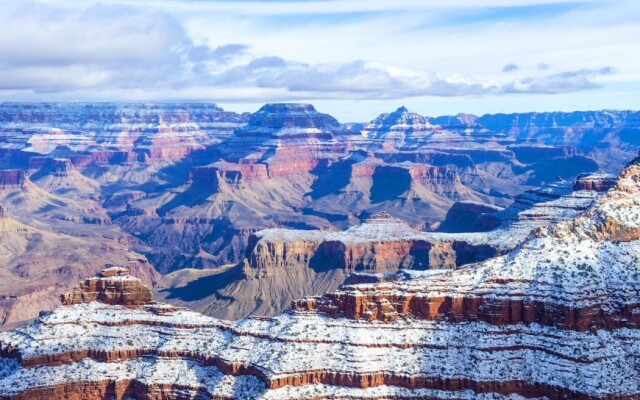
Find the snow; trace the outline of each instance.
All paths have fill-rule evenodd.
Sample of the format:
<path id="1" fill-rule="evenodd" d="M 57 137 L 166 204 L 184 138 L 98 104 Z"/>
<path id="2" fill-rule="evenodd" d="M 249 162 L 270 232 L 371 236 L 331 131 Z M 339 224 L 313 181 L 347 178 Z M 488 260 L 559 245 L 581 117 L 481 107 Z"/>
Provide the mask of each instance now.
<path id="1" fill-rule="evenodd" d="M 345 231 L 334 232 L 328 231 L 305 231 L 290 229 L 270 229 L 262 230 L 256 233 L 259 238 L 270 240 L 297 241 L 339 241 L 345 243 L 357 243 L 374 242 L 394 240 L 429 240 L 430 235 L 416 230 L 411 227 L 403 221 L 395 218 L 372 218 L 359 225 L 351 227 Z"/>
<path id="2" fill-rule="evenodd" d="M 115 374 L 119 379 L 146 379 L 150 381 L 175 382 L 188 385 L 197 383 L 206 368 L 194 360 L 185 359 L 186 355 L 199 354 L 205 357 L 217 357 L 226 362 L 257 366 L 270 379 L 310 370 L 357 371 L 361 373 L 386 371 L 395 374 L 411 376 L 422 375 L 449 378 L 466 378 L 476 381 L 499 381 L 520 380 L 551 384 L 590 394 L 640 393 L 637 368 L 640 351 L 640 331 L 630 329 L 590 332 L 578 332 L 534 324 L 528 325 L 495 326 L 482 322 L 451 323 L 435 321 L 401 320 L 388 323 L 332 319 L 311 313 L 290 313 L 271 318 L 250 318 L 234 323 L 221 321 L 192 312 L 154 304 L 136 310 L 94 302 L 60 308 L 32 325 L 0 334 L 0 342 L 18 347 L 23 360 L 40 355 L 88 349 L 96 350 L 141 349 L 178 353 L 178 357 L 170 359 L 147 357 L 107 364 L 86 359 L 59 367 L 41 367 L 28 371 L 11 364 L 0 375 L 0 390 L 10 390 L 16 381 L 29 387 L 46 386 L 63 376 L 77 376 L 82 380 L 102 379 Z M 323 389 L 323 385 L 307 385 L 309 388 L 290 388 L 292 394 Z M 334 392 L 352 392 L 358 389 L 329 388 Z M 277 398 L 277 394 L 261 391 L 265 398 Z M 183 328 L 186 323 L 196 327 Z"/>
<path id="3" fill-rule="evenodd" d="M 401 387 L 383 385 L 364 389 L 317 384 L 315 385 L 307 385 L 295 387 L 289 386 L 269 391 L 264 395 L 263 399 L 267 400 L 316 398 L 320 394 L 329 398 L 360 399 L 396 398 L 439 399 L 471 400 L 475 399 L 480 400 L 524 400 L 524 397 L 517 395 L 504 396 L 496 393 L 482 394 L 477 394 L 471 390 L 457 391 L 448 391 L 425 389 L 420 389 L 412 390 Z"/>
<path id="4" fill-rule="evenodd" d="M 257 377 L 251 375 L 237 376 L 226 375 L 214 366 L 203 366 L 196 362 L 182 359 L 166 359 L 151 357 L 143 357 L 136 359 L 123 361 L 116 363 L 100 362 L 89 359 L 83 359 L 78 362 L 65 364 L 57 367 L 47 366 L 41 366 L 34 369 L 20 369 L 13 372 L 10 385 L 0 386 L 3 394 L 19 393 L 28 389 L 51 386 L 64 383 L 69 377 L 78 382 L 87 382 L 118 379 L 119 380 L 136 380 L 144 384 L 170 384 L 179 383 L 187 394 L 195 395 L 198 388 L 203 387 L 213 396 L 241 399 L 254 399 L 264 390 L 265 386 Z"/>
<path id="5" fill-rule="evenodd" d="M 299 242 L 304 241 L 312 242 L 337 241 L 347 244 L 356 244 L 397 240 L 402 241 L 416 240 L 447 242 L 461 241 L 474 245 L 488 245 L 504 251 L 512 249 L 527 239 L 534 229 L 574 218 L 589 208 L 596 200 L 598 193 L 594 191 L 571 191 L 572 182 L 562 181 L 523 194 L 517 203 L 502 211 L 497 212 L 496 216 L 506 222 L 490 232 L 452 233 L 422 232 L 415 229 L 402 220 L 394 218 L 372 218 L 344 231 L 302 230 L 276 228 L 262 230 L 255 233 L 259 238 L 269 241 Z"/>

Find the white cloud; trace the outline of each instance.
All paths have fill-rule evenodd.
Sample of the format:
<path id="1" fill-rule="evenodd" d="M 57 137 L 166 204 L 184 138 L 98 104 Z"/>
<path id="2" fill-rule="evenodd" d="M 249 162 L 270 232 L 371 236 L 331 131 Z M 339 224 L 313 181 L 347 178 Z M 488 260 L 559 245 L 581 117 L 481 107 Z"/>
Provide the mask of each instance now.
<path id="1" fill-rule="evenodd" d="M 592 78 L 604 75 L 608 75 L 614 73 L 613 67 L 604 67 L 596 70 L 590 69 L 585 69 L 574 71 L 567 71 L 540 77 L 531 77 L 518 79 L 504 86 L 501 91 L 505 93 L 541 93 L 546 94 L 567 93 L 597 88 L 599 85 L 593 82 Z"/>
<path id="2" fill-rule="evenodd" d="M 322 99 L 340 101 L 376 99 L 399 100 L 429 97 L 483 97 L 483 104 L 501 103 L 500 97 L 568 93 L 596 89 L 624 78 L 640 80 L 640 61 L 635 42 L 639 5 L 625 0 L 609 5 L 595 1 L 509 0 L 435 2 L 402 0 L 269 2 L 119 1 L 106 4 L 51 0 L 47 1 L 18 1 L 0 9 L 0 99 L 10 100 L 222 100 L 238 102 L 287 101 Z M 542 20 L 519 15 L 516 19 L 493 17 L 512 7 L 569 4 L 576 4 Z M 304 14 L 319 14 L 322 18 L 306 20 Z M 377 12 L 351 18 L 347 13 Z"/>

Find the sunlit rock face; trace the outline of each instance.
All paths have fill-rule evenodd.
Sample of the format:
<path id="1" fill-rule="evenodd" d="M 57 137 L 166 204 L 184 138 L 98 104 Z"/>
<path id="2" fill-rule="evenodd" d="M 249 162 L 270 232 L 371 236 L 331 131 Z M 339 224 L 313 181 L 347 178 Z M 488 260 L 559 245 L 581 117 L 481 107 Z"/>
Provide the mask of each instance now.
<path id="1" fill-rule="evenodd" d="M 125 268 L 117 267 L 113 267 L 102 271 L 95 277 L 87 279 L 81 282 L 70 291 L 61 296 L 61 301 L 63 305 L 69 305 L 99 301 L 103 303 L 113 305 L 136 306 L 145 304 L 151 301 L 151 291 L 139 280 L 129 275 L 129 271 Z"/>
<path id="2" fill-rule="evenodd" d="M 640 397 L 640 295 L 640 168 L 634 163 L 624 170 L 613 187 L 596 198 L 579 216 L 535 230 L 523 243 L 504 255 L 454 270 L 404 271 L 386 276 L 375 283 L 352 283 L 326 294 L 293 301 L 290 311 L 270 318 L 248 318 L 235 322 L 222 321 L 174 306 L 147 300 L 123 305 L 93 299 L 89 293 L 132 293 L 116 283 L 128 275 L 121 269 L 111 269 L 93 279 L 110 281 L 106 285 L 81 284 L 75 293 L 86 293 L 82 301 L 73 301 L 39 317 L 33 324 L 0 334 L 0 399 L 41 399 L 57 395 L 72 398 L 184 398 L 298 399 L 343 398 L 516 399 L 520 398 L 579 399 L 634 399 Z M 385 216 L 373 218 L 361 238 L 394 232 L 399 225 Z"/>
<path id="3" fill-rule="evenodd" d="M 573 189 L 576 190 L 591 190 L 601 192 L 606 191 L 615 186 L 617 180 L 615 175 L 609 174 L 580 174 L 576 180 Z"/>

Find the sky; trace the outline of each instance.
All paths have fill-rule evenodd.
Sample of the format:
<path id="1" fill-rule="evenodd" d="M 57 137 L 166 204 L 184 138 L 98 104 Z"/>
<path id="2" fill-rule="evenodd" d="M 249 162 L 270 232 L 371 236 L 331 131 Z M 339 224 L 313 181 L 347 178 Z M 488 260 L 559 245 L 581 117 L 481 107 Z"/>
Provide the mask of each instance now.
<path id="1" fill-rule="evenodd" d="M 372 120 L 379 113 L 392 111 L 404 104 L 412 111 L 431 116 L 450 114 L 609 109 L 637 109 L 640 90 L 640 0 L 251 0 L 103 0 L 0 0 L 0 101 L 212 101 L 234 111 L 254 111 L 267 102 L 309 102 L 320 111 L 330 113 L 343 122 Z"/>

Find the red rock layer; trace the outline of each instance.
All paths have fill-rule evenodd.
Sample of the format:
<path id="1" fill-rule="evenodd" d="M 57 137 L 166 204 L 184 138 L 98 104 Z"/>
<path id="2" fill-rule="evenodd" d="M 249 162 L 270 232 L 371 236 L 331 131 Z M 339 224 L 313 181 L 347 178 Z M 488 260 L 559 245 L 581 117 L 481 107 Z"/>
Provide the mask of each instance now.
<path id="1" fill-rule="evenodd" d="M 200 362 L 206 366 L 215 366 L 228 376 L 254 375 L 264 382 L 270 390 L 290 386 L 299 386 L 313 384 L 321 384 L 346 387 L 367 388 L 383 385 L 401 387 L 409 389 L 434 389 L 446 391 L 472 390 L 477 393 L 518 394 L 525 397 L 545 397 L 551 399 L 569 399 L 591 400 L 595 397 L 551 385 L 518 381 L 487 381 L 479 382 L 464 378 L 464 379 L 401 375 L 387 372 L 372 372 L 368 373 L 319 370 L 302 371 L 268 378 L 259 367 L 237 363 L 231 363 L 216 357 L 206 357 L 198 353 L 186 351 L 182 352 L 172 351 L 131 349 L 115 351 L 82 351 L 45 355 L 21 361 L 23 368 L 37 367 L 42 365 L 53 366 L 88 358 L 103 362 L 114 362 L 146 356 L 156 356 L 166 358 L 185 358 Z M 206 398 L 210 398 L 203 388 L 185 386 L 176 384 L 146 385 L 127 379 L 114 381 L 82 382 L 70 381 L 54 387 L 30 389 L 17 395 L 7 396 L 0 396 L 0 400 L 35 400 L 56 398 L 75 399 L 133 398 L 140 399 L 176 399 L 180 398 L 178 389 L 189 389 L 199 393 Z M 635 399 L 640 397 L 636 396 L 605 396 L 598 399 Z M 404 397 L 386 397 L 390 399 L 400 399 Z"/>
<path id="2" fill-rule="evenodd" d="M 318 271 L 324 271 L 334 269 L 342 269 L 350 271 L 393 272 L 400 268 L 422 269 L 435 268 L 455 268 L 455 253 L 449 243 L 435 243 L 425 240 L 395 240 L 350 242 L 339 240 L 325 240 L 321 238 L 314 240 L 291 240 L 287 241 L 262 239 L 255 235 L 251 235 L 243 263 L 246 276 L 269 276 L 274 269 L 286 268 L 292 266 L 311 268 Z"/>
<path id="3" fill-rule="evenodd" d="M 334 318 L 345 318 L 372 321 L 377 320 L 386 322 L 402 318 L 414 318 L 424 320 L 445 320 L 453 322 L 474 321 L 481 321 L 496 325 L 506 325 L 522 323 L 527 324 L 535 323 L 565 329 L 580 331 L 602 328 L 610 330 L 619 328 L 640 329 L 640 304 L 628 304 L 617 307 L 602 307 L 608 299 L 592 299 L 592 305 L 579 309 L 548 301 L 526 301 L 521 299 L 469 297 L 456 297 L 426 296 L 416 293 L 370 289 L 365 291 L 360 291 L 354 287 L 346 287 L 345 290 L 329 293 L 321 297 L 312 297 L 291 302 L 293 309 L 303 311 L 318 311 Z"/>
<path id="4" fill-rule="evenodd" d="M 75 287 L 71 292 L 63 294 L 61 297 L 62 304 L 67 305 L 96 301 L 100 301 L 108 304 L 117 305 L 135 306 L 145 304 L 152 300 L 152 295 L 150 290 L 140 281 L 129 276 L 128 270 L 120 268 L 112 268 L 103 271 L 93 278 L 87 279 Z"/>
<path id="5" fill-rule="evenodd" d="M 573 189 L 574 191 L 581 190 L 591 190 L 601 192 L 607 191 L 616 185 L 616 177 L 607 175 L 586 175 L 582 176 L 578 176 L 574 184 Z"/>
<path id="6" fill-rule="evenodd" d="M 139 348 L 79 349 L 33 355 L 22 355 L 19 348 L 0 343 L 0 357 L 17 359 L 22 369 L 35 368 L 42 366 L 57 366 L 86 359 L 92 359 L 101 362 L 117 362 L 144 357 L 193 360 L 205 366 L 214 366 L 224 374 L 234 376 L 253 375 L 264 383 L 268 389 L 317 384 L 358 388 L 386 386 L 414 389 L 432 389 L 452 392 L 470 390 L 477 393 L 517 394 L 526 397 L 545 397 L 551 399 L 573 399 L 590 400 L 596 397 L 554 385 L 520 380 L 484 381 L 471 378 L 446 378 L 437 376 L 437 371 L 425 371 L 418 375 L 409 375 L 386 370 L 366 372 L 355 370 L 312 369 L 304 370 L 287 370 L 271 375 L 267 367 L 240 360 L 230 361 L 215 353 L 207 353 L 197 349 Z M 299 302 L 302 306 L 349 318 L 379 319 L 386 321 L 403 316 L 428 319 L 447 318 L 454 322 L 496 318 L 487 322 L 498 324 L 524 322 L 526 318 L 548 317 L 560 321 L 575 318 L 578 324 L 594 319 L 594 314 L 579 314 L 554 315 L 550 304 L 538 303 L 531 309 L 521 302 L 511 301 L 507 310 L 497 308 L 503 301 L 491 303 L 482 299 L 461 299 L 457 300 L 419 297 L 419 293 L 395 295 L 389 289 L 390 285 L 369 286 L 369 291 L 359 290 L 354 286 L 347 286 L 348 292 L 332 293 L 320 299 L 309 299 Z M 51 387 L 30 389 L 11 396 L 0 394 L 0 400 L 40 400 L 52 398 L 81 399 L 184 399 L 187 392 L 194 399 L 215 398 L 196 383 L 188 387 L 177 384 L 144 384 L 126 377 L 121 379 L 79 382 L 70 377 L 67 382 Z M 562 354 L 555 349 L 523 344 L 513 344 L 508 346 L 487 348 L 488 351 L 512 351 L 528 348 L 576 363 L 584 363 L 590 360 Z M 111 268 L 98 275 L 93 281 L 111 282 L 132 281 L 123 268 Z M 624 325 L 636 329 L 640 328 L 640 314 L 636 306 L 630 306 L 622 311 L 632 325 Z M 175 311 L 173 307 L 148 305 L 141 309 L 157 314 Z M 150 321 L 122 321 L 116 318 L 111 322 L 117 325 L 146 324 Z M 604 399 L 638 399 L 638 395 L 598 397 Z M 254 336 L 275 341 L 297 340 L 263 336 L 258 332 Z M 86 284 L 88 280 L 80 284 L 78 288 L 97 289 L 99 285 Z M 444 343 L 427 345 L 444 349 L 452 344 Z M 163 326 L 176 327 L 179 322 L 158 323 Z M 254 335 L 249 332 L 238 332 L 228 329 L 234 335 Z M 192 326 L 184 325 L 181 329 L 197 329 L 196 325 Z M 108 298 L 108 291 L 95 290 Z M 613 319 L 600 315 L 603 319 L 615 324 Z M 391 395 L 387 399 L 402 399 Z M 300 343 L 314 342 L 301 339 Z M 86 292 L 88 297 L 94 292 Z M 609 330 L 613 326 L 603 326 Z"/>
<path id="7" fill-rule="evenodd" d="M 105 379 L 98 381 L 70 381 L 51 387 L 30 389 L 24 392 L 10 396 L 0 395 L 0 400 L 43 400 L 60 399 L 71 400 L 116 399 L 120 400 L 127 399 L 161 400 L 185 400 L 185 392 L 189 392 L 190 399 L 210 399 L 211 397 L 204 388 L 196 387 L 190 387 L 178 384 L 148 384 L 135 380 L 121 380 Z M 216 400 L 234 400 L 229 397 L 216 397 Z"/>
<path id="8" fill-rule="evenodd" d="M 31 389 L 13 396 L 0 396 L 0 400 L 44 400 L 55 399 L 80 400 L 103 399 L 127 399 L 180 400 L 185 399 L 185 388 L 196 399 L 212 399 L 204 388 L 192 387 L 176 384 L 158 384 L 148 385 L 135 380 L 116 380 L 106 379 L 101 381 L 85 381 L 77 382 L 73 381 L 52 387 Z M 385 378 L 379 375 L 371 374 L 361 378 L 340 377 L 340 373 L 319 374 L 327 377 L 326 381 L 336 385 L 343 383 L 360 381 L 390 385 L 396 383 L 405 382 L 410 383 L 417 388 L 435 388 L 454 391 L 471 389 L 477 392 L 490 392 L 504 394 L 518 394 L 524 397 L 536 397 L 545 396 L 552 400 L 560 399 L 593 400 L 599 399 L 604 400 L 638 399 L 638 396 L 613 396 L 595 397 L 540 384 L 530 384 L 518 381 L 500 382 L 471 382 L 461 379 L 416 379 L 407 377 Z M 308 375 L 303 374 L 290 379 L 285 379 L 280 382 L 284 387 L 285 383 L 303 385 L 309 376 L 320 376 L 316 374 Z M 366 397 L 371 400 L 379 398 L 390 400 L 414 399 L 417 397 L 392 396 L 386 395 L 382 397 Z M 215 400 L 225 400 L 228 398 L 216 396 Z M 306 397 L 307 400 L 324 399 L 323 397 L 313 398 Z"/>

